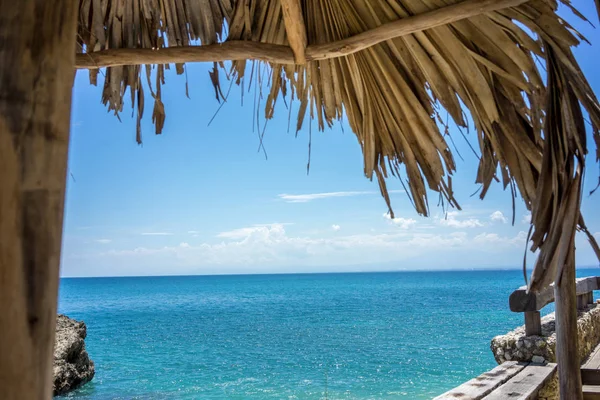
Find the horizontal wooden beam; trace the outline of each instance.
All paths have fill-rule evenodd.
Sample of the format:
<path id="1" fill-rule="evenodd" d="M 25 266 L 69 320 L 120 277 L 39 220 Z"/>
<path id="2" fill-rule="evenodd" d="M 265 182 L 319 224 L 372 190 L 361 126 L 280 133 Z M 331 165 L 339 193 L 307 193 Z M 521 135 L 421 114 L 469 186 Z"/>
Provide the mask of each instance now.
<path id="1" fill-rule="evenodd" d="M 127 65 L 161 64 L 195 62 L 213 62 L 251 59 L 284 64 L 295 64 L 293 51 L 289 46 L 247 41 L 228 41 L 223 43 L 198 46 L 192 46 L 170 47 L 158 49 L 145 49 L 139 48 L 131 49 L 125 48 L 111 49 L 94 52 L 76 54 L 76 69 L 91 69 Z"/>
<path id="2" fill-rule="evenodd" d="M 294 64 L 299 61 L 294 58 L 294 50 L 287 46 L 248 41 L 229 41 L 219 44 L 192 46 L 172 47 L 157 49 L 110 49 L 76 55 L 76 69 L 90 69 L 123 65 L 160 64 L 194 62 L 204 62 L 251 59 L 283 64 Z M 529 0 L 465 0 L 465 1 L 407 18 L 403 18 L 342 40 L 326 44 L 307 46 L 305 54 L 308 61 L 327 59 L 349 55 L 387 40 L 462 20 L 489 12 L 520 5 Z"/>
<path id="3" fill-rule="evenodd" d="M 527 287 L 523 286 L 513 292 L 509 298 L 509 306 L 511 311 L 516 312 L 523 312 L 538 311 L 546 305 L 550 303 L 554 302 L 554 286 L 552 285 L 547 288 L 537 293 L 527 292 Z M 600 277 L 588 277 L 584 278 L 576 279 L 576 291 L 577 295 L 582 295 L 600 289 Z"/>

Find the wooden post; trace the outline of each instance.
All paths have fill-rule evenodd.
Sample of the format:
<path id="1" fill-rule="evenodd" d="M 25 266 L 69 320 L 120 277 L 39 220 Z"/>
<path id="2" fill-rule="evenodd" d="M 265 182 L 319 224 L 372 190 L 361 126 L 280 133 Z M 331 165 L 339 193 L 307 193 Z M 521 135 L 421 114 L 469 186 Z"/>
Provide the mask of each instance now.
<path id="1" fill-rule="evenodd" d="M 577 310 L 585 310 L 587 306 L 589 303 L 589 293 L 584 293 L 586 294 L 577 295 Z"/>
<path id="2" fill-rule="evenodd" d="M 542 332 L 541 327 L 541 319 L 539 311 L 528 311 L 524 313 L 525 317 L 526 336 L 532 336 L 534 335 L 541 336 Z"/>
<path id="3" fill-rule="evenodd" d="M 567 264 L 563 267 L 562 274 L 559 281 L 555 285 L 555 309 L 556 331 L 556 358 L 558 366 L 560 399 L 563 400 L 583 400 L 582 387 L 578 349 L 577 315 L 576 300 L 575 267 L 574 245 L 570 250 L 570 255 L 567 259 Z"/>
<path id="4" fill-rule="evenodd" d="M 0 396 L 3 400 L 30 399 L 52 399 L 52 367 L 66 172 L 70 119 L 71 96 L 74 72 L 77 0 L 0 0 Z"/>

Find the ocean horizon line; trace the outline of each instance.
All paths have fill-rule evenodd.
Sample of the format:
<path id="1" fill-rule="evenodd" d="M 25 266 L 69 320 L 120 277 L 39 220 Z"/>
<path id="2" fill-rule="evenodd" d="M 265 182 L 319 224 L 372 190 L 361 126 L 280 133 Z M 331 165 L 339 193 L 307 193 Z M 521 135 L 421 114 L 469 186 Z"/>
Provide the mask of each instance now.
<path id="1" fill-rule="evenodd" d="M 222 277 L 245 276 L 266 276 L 289 275 L 335 275 L 358 274 L 375 274 L 398 273 L 423 273 L 446 272 L 482 272 L 513 271 L 522 271 L 522 266 L 515 267 L 485 267 L 453 268 L 409 269 L 387 270 L 358 271 L 354 270 L 344 271 L 308 271 L 304 272 L 300 271 L 288 272 L 259 272 L 237 273 L 209 273 L 187 274 L 167 274 L 145 275 L 123 275 L 79 276 L 61 276 L 60 279 L 80 279 L 123 278 L 161 278 L 184 277 Z M 597 266 L 583 265 L 576 268 L 579 269 L 591 269 L 600 268 Z M 528 270 L 528 274 L 532 271 Z"/>

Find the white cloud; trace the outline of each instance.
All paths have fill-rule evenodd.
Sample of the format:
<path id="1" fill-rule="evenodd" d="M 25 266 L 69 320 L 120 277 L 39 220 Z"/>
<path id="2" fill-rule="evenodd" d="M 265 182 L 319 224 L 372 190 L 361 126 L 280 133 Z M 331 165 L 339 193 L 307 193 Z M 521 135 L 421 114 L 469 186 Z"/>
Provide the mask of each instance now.
<path id="1" fill-rule="evenodd" d="M 248 238 L 252 236 L 259 237 L 273 236 L 279 232 L 280 234 L 285 232 L 283 224 L 271 224 L 267 225 L 256 225 L 252 227 L 241 228 L 229 231 L 221 232 L 216 236 L 220 238 L 233 239 L 244 239 Z"/>
<path id="2" fill-rule="evenodd" d="M 303 203 L 315 200 L 322 199 L 338 197 L 350 197 L 370 194 L 375 193 L 368 191 L 344 191 L 340 192 L 328 192 L 324 193 L 302 194 L 298 194 L 294 195 L 290 194 L 279 194 L 278 198 L 290 203 Z"/>
<path id="3" fill-rule="evenodd" d="M 527 238 L 527 233 L 523 231 L 519 231 L 515 237 L 511 237 L 501 236 L 496 233 L 482 233 L 478 235 L 473 238 L 473 242 L 479 244 L 509 245 L 510 246 L 525 246 L 525 242 Z"/>
<path id="4" fill-rule="evenodd" d="M 384 213 L 383 217 L 402 229 L 410 229 L 411 227 L 417 223 L 417 221 L 411 218 L 406 218 L 396 217 L 392 219 L 389 213 Z"/>
<path id="5" fill-rule="evenodd" d="M 195 230 L 186 231 L 188 232 L 186 233 L 191 234 L 195 235 L 200 233 L 200 232 Z"/>
<path id="6" fill-rule="evenodd" d="M 531 212 L 528 212 L 528 213 L 524 215 L 521 221 L 521 223 L 526 224 L 530 224 L 531 222 Z"/>
<path id="7" fill-rule="evenodd" d="M 440 224 L 445 226 L 457 228 L 471 228 L 482 227 L 484 226 L 479 219 L 474 218 L 470 218 L 465 220 L 461 220 L 457 219 L 458 211 L 452 211 L 447 213 L 445 218 L 439 220 Z"/>
<path id="8" fill-rule="evenodd" d="M 339 234 L 323 237 L 290 236 L 282 224 L 271 224 L 266 226 L 253 226 L 220 233 L 218 242 L 198 244 L 183 242 L 178 245 L 151 248 L 147 247 L 80 254 L 70 254 L 66 257 L 79 267 L 89 264 L 95 267 L 86 270 L 90 274 L 165 274 L 164 265 L 170 265 L 169 273 L 224 273 L 322 271 L 348 270 L 352 266 L 371 265 L 370 269 L 452 268 L 474 266 L 514 266 L 521 262 L 525 232 L 521 232 L 515 237 L 505 237 L 492 233 L 484 233 L 474 237 L 463 231 L 442 233 L 425 233 L 412 230 L 397 230 L 390 233 Z M 501 254 L 503 257 L 490 257 L 490 254 Z M 106 270 L 105 265 L 111 265 L 112 271 Z"/>
<path id="9" fill-rule="evenodd" d="M 490 216 L 490 218 L 492 222 L 496 222 L 507 223 L 507 220 L 503 213 L 500 211 L 494 211 Z"/>
<path id="10" fill-rule="evenodd" d="M 112 240 L 110 239 L 99 239 L 95 240 L 95 242 L 103 244 L 107 244 L 112 242 Z"/>
<path id="11" fill-rule="evenodd" d="M 173 233 L 167 232 L 144 232 L 140 234 L 144 236 L 168 236 L 173 235 Z"/>
<path id="12" fill-rule="evenodd" d="M 333 231 L 339 231 L 341 229 L 340 225 L 335 224 L 334 223 L 331 227 Z"/>

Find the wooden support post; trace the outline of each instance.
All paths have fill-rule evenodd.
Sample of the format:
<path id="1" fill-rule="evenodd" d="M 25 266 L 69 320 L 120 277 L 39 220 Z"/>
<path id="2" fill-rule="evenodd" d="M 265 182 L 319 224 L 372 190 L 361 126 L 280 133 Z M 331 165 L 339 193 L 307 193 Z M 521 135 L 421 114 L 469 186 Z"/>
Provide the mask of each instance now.
<path id="1" fill-rule="evenodd" d="M 52 367 L 65 187 L 72 87 L 73 83 L 77 1 L 69 0 L 0 0 L 0 397 L 4 400 L 31 399 L 52 399 Z"/>
<path id="2" fill-rule="evenodd" d="M 300 0 L 280 0 L 281 4 L 288 41 L 293 51 L 296 64 L 302 64 L 306 63 L 305 51 L 307 46 L 307 35 Z"/>
<path id="3" fill-rule="evenodd" d="M 526 336 L 535 336 L 533 335 L 541 336 L 542 333 L 541 328 L 541 319 L 539 311 L 528 311 L 524 313 L 525 317 L 525 322 Z"/>
<path id="4" fill-rule="evenodd" d="M 556 358 L 558 366 L 560 400 L 583 400 L 580 367 L 580 362 L 578 352 L 578 342 L 576 300 L 575 267 L 574 247 L 573 245 L 570 250 L 571 255 L 567 259 L 567 264 L 563 267 L 562 274 L 559 281 L 555 285 L 556 347 Z"/>
<path id="5" fill-rule="evenodd" d="M 588 304 L 589 304 L 589 293 L 584 293 L 586 294 L 577 295 L 577 302 L 576 300 L 577 306 L 577 310 L 584 310 L 586 309 Z"/>

